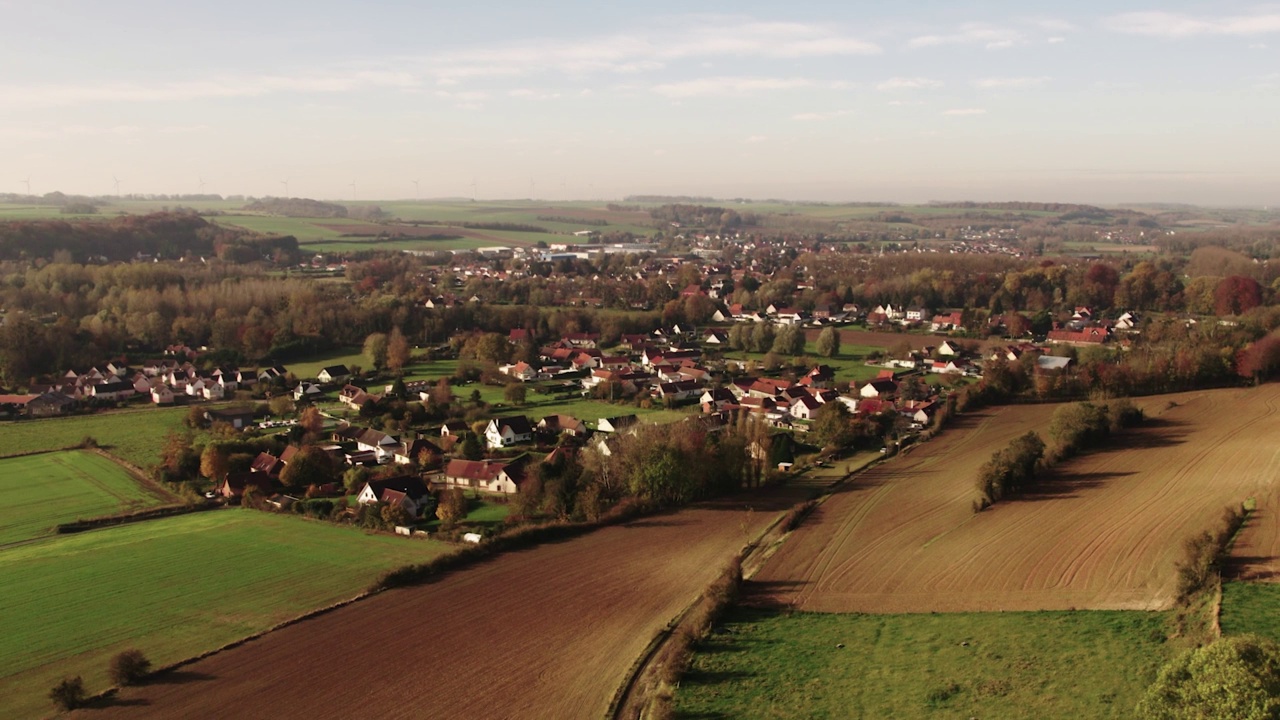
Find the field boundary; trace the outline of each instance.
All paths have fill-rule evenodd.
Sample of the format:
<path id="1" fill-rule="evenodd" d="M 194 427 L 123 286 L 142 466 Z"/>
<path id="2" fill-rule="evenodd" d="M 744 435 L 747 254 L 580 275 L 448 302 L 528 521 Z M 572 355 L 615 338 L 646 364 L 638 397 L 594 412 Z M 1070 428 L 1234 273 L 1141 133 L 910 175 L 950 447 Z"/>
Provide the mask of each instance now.
<path id="1" fill-rule="evenodd" d="M 55 535 L 73 534 L 97 529 L 177 516 L 198 512 L 221 509 L 217 506 L 208 504 L 201 505 L 187 504 L 180 504 L 157 507 L 121 514 L 102 516 L 55 525 Z"/>
<path id="2" fill-rule="evenodd" d="M 82 449 L 97 454 L 121 467 L 128 472 L 143 489 L 161 500 L 175 503 L 184 502 L 183 498 L 162 486 L 149 476 L 139 467 L 115 455 L 100 447 L 89 447 L 77 446 Z"/>

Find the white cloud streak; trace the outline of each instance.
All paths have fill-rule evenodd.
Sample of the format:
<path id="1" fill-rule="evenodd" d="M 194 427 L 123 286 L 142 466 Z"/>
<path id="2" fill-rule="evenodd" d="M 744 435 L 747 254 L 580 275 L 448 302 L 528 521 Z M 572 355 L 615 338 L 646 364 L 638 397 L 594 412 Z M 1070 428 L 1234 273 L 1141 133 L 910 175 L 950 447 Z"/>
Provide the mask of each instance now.
<path id="1" fill-rule="evenodd" d="M 1120 13 L 1105 19 L 1104 27 L 1119 33 L 1176 39 L 1198 36 L 1253 36 L 1280 32 L 1280 12 L 1262 12 L 1245 15 L 1227 15 L 1215 17 L 1200 16 L 1160 11 Z"/>
<path id="2" fill-rule="evenodd" d="M 911 38 L 906 47 L 914 49 L 946 45 L 981 45 L 988 49 L 1001 49 L 1025 42 L 1024 34 L 1015 29 L 986 23 L 973 22 L 963 24 L 954 31 L 947 33 L 923 35 Z"/>
<path id="3" fill-rule="evenodd" d="M 815 81 L 805 78 L 741 77 L 722 76 L 702 78 L 685 81 L 655 85 L 651 89 L 654 93 L 673 99 L 714 96 L 743 96 L 765 91 L 787 90 L 815 86 Z"/>
<path id="4" fill-rule="evenodd" d="M 945 116 L 973 116 L 986 114 L 986 109 L 978 108 L 957 108 L 945 110 L 942 114 Z"/>
<path id="5" fill-rule="evenodd" d="M 940 81 L 928 78 L 918 77 L 894 77 L 877 84 L 876 89 L 883 92 L 889 92 L 893 91 L 927 89 L 940 87 L 944 84 Z"/>
<path id="6" fill-rule="evenodd" d="M 1044 85 L 1051 80 L 1047 75 L 1037 77 L 996 77 L 979 79 L 974 81 L 974 86 L 983 89 L 1020 89 Z"/>

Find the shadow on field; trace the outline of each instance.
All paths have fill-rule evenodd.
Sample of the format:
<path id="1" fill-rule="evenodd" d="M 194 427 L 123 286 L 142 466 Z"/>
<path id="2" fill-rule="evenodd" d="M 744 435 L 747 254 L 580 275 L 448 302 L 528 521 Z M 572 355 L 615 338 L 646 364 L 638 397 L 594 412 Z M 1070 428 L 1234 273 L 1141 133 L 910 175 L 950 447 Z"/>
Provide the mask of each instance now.
<path id="1" fill-rule="evenodd" d="M 1024 492 L 1015 498 L 1012 502 L 1029 502 L 1079 497 L 1080 492 L 1103 486 L 1109 481 L 1122 477 L 1133 476 L 1136 472 L 1055 472 L 1050 479 Z"/>
<path id="2" fill-rule="evenodd" d="M 114 690 L 108 694 L 103 696 L 89 701 L 83 706 L 86 710 L 103 709 L 121 707 L 143 707 L 150 706 L 151 702 L 144 698 L 134 698 L 124 699 L 119 697 Z"/>
<path id="3" fill-rule="evenodd" d="M 1136 449 L 1164 448 L 1185 443 L 1189 430 L 1185 429 L 1190 423 L 1163 418 L 1148 418 L 1141 425 L 1112 437 L 1099 451 L 1103 452 Z"/>
<path id="4" fill-rule="evenodd" d="M 178 669 L 149 677 L 146 684 L 155 685 L 182 685 L 197 682 L 210 681 L 216 679 L 215 676 L 196 671 Z"/>
<path id="5" fill-rule="evenodd" d="M 790 597 L 801 588 L 809 584 L 809 581 L 793 580 L 773 580 L 769 581 L 747 580 L 742 585 L 742 607 L 761 612 L 775 612 L 787 610 L 790 606 Z"/>
<path id="6" fill-rule="evenodd" d="M 1269 556 L 1232 556 L 1225 562 L 1223 572 L 1224 576 L 1232 581 L 1253 582 L 1270 582 L 1280 578 L 1280 572 L 1271 567 L 1276 559 Z"/>

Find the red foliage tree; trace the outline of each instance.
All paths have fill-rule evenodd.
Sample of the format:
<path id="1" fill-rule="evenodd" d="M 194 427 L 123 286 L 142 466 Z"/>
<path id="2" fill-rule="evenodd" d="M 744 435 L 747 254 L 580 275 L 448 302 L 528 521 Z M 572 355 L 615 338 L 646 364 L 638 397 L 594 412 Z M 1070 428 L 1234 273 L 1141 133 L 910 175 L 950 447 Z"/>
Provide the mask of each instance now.
<path id="1" fill-rule="evenodd" d="M 1243 276 L 1235 275 L 1224 278 L 1216 287 L 1214 294 L 1216 311 L 1218 315 L 1240 315 L 1262 303 L 1262 293 L 1261 286 L 1254 279 Z"/>

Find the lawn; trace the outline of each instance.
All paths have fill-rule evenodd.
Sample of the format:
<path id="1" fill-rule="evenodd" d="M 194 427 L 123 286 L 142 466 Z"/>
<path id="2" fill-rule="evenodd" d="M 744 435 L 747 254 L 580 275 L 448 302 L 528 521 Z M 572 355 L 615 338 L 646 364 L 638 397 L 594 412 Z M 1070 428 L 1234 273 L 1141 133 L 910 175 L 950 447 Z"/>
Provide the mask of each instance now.
<path id="1" fill-rule="evenodd" d="M 158 462 L 162 452 L 165 436 L 170 430 L 184 430 L 183 420 L 189 411 L 186 407 L 162 408 L 148 406 L 135 409 L 98 413 L 89 415 L 17 421 L 0 423 L 0 457 L 35 451 L 63 449 L 79 445 L 86 436 L 92 437 L 108 452 L 144 469 Z"/>
<path id="2" fill-rule="evenodd" d="M 141 649 L 154 664 L 163 665 L 207 651 L 309 611 L 355 595 L 385 569 L 412 562 L 421 562 L 449 550 L 448 544 L 383 535 L 367 535 L 357 530 L 286 516 L 235 509 L 213 511 L 46 539 L 0 552 L 0 584 L 4 585 L 6 632 L 0 636 L 0 717 L 33 717 L 51 710 L 45 695 L 59 677 L 81 674 L 90 693 L 106 688 L 106 663 L 113 654 L 130 647 Z"/>
<path id="3" fill-rule="evenodd" d="M 805 353 L 813 364 L 826 364 L 834 369 L 836 382 L 866 381 L 875 377 L 885 368 L 865 365 L 865 359 L 871 352 L 884 352 L 885 348 L 872 346 L 842 344 L 839 354 L 831 359 L 818 356 L 814 342 L 807 342 Z M 762 368 L 766 353 L 750 353 L 730 350 L 726 350 L 722 356 L 727 360 L 753 360 Z"/>
<path id="4" fill-rule="evenodd" d="M 1223 593 L 1220 620 L 1221 628 L 1224 634 L 1231 635 L 1254 633 L 1280 642 L 1280 583 L 1226 582 L 1223 586 Z"/>
<path id="5" fill-rule="evenodd" d="M 307 362 L 291 362 L 285 364 L 286 369 L 299 379 L 315 379 L 319 371 L 328 366 L 342 364 L 349 368 L 353 365 L 363 368 L 369 363 L 360 349 L 344 348 L 339 348 L 312 356 Z"/>
<path id="6" fill-rule="evenodd" d="M 82 451 L 39 454 L 0 460 L 0 546 L 52 533 L 55 525 L 77 520 L 135 510 L 177 500 L 145 489 L 119 465 L 100 455 Z"/>
<path id="7" fill-rule="evenodd" d="M 1140 612 L 1060 612 L 908 615 L 785 614 L 756 610 L 738 610 L 699 650 L 676 695 L 677 718 L 1127 718 L 1165 658 L 1166 615 Z"/>

